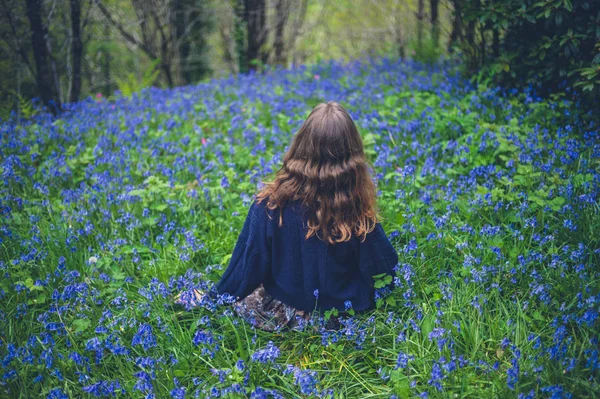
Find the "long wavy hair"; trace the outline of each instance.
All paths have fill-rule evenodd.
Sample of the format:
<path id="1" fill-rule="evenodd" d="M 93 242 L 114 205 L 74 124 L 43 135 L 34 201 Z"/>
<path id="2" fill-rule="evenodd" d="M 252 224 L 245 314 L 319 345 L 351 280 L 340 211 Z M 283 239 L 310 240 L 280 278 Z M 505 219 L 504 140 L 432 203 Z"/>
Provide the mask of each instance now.
<path id="1" fill-rule="evenodd" d="M 308 210 L 307 220 L 308 230 L 305 238 L 315 235 L 319 238 L 333 244 L 350 240 L 353 234 L 364 240 L 369 232 L 373 231 L 377 220 L 376 209 L 376 192 L 364 154 L 362 139 L 351 117 L 343 107 L 336 102 L 320 103 L 314 108 L 297 133 L 284 157 L 283 164 L 273 182 L 267 183 L 257 195 L 257 202 L 267 201 L 267 207 L 272 210 L 284 208 L 290 201 L 301 200 Z M 278 225 L 283 223 L 281 211 Z"/>

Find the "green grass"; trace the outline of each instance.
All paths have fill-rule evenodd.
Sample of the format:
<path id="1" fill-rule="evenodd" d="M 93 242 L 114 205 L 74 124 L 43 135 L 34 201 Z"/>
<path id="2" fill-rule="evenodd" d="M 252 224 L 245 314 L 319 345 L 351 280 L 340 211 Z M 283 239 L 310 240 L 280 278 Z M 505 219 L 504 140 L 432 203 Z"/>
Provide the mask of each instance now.
<path id="1" fill-rule="evenodd" d="M 413 397 L 428 392 L 430 398 L 518 397 L 533 390 L 535 397 L 592 397 L 600 395 L 598 383 L 599 221 L 597 200 L 600 187 L 598 137 L 575 104 L 558 99 L 543 101 L 519 92 L 511 96 L 497 89 L 473 88 L 458 78 L 453 69 L 383 61 L 347 65 L 327 64 L 310 69 L 239 78 L 169 91 L 149 90 L 130 100 L 82 103 L 72 115 L 55 121 L 42 119 L 3 125 L 0 266 L 2 273 L 0 303 L 0 396 L 37 397 L 57 388 L 71 397 L 92 397 L 92 383 L 118 380 L 123 392 L 113 386 L 105 389 L 121 397 L 143 397 L 147 393 L 134 389 L 139 371 L 149 372 L 155 397 L 167 397 L 176 386 L 185 387 L 189 396 L 209 397 L 212 388 L 224 392 L 238 385 L 242 393 L 223 394 L 229 398 L 250 397 L 258 387 L 275 390 L 285 398 L 312 397 L 292 370 L 313 370 L 316 390 L 341 398 Z M 378 301 L 378 310 L 352 318 L 352 326 L 337 333 L 317 331 L 270 333 L 254 330 L 223 305 L 186 311 L 172 306 L 172 295 L 184 288 L 199 287 L 217 281 L 229 258 L 259 181 L 272 177 L 291 138 L 315 102 L 338 98 L 350 111 L 360 130 L 378 182 L 380 215 L 400 258 L 396 290 Z M 252 362 L 251 355 L 271 341 L 281 350 L 275 363 Z M 150 325 L 156 342 L 146 349 L 133 343 L 141 325 Z M 204 330 L 212 334 L 213 343 L 194 345 L 195 334 Z M 442 369 L 441 390 L 434 388 L 431 374 L 438 363 Z M 395 368 L 400 353 L 411 357 L 406 367 Z M 100 359 L 90 343 L 96 337 L 101 342 Z M 517 379 L 509 379 L 515 358 L 518 362 Z M 75 352 L 88 359 L 80 363 L 68 357 Z M 228 370 L 223 382 L 212 370 Z M 141 358 L 153 358 L 156 365 L 142 364 Z M 235 366 L 240 359 L 246 363 L 243 371 Z"/>

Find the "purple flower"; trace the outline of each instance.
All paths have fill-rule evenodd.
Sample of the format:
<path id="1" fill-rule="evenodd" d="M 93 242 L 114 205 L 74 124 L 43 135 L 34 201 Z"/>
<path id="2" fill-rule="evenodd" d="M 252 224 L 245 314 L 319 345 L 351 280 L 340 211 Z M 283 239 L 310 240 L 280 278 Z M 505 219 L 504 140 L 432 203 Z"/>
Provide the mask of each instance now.
<path id="1" fill-rule="evenodd" d="M 507 385 L 509 389 L 514 390 L 519 379 L 519 368 L 518 359 L 519 358 L 515 357 L 511 360 L 511 367 L 507 369 Z"/>
<path id="2" fill-rule="evenodd" d="M 349 310 L 352 309 L 352 302 L 350 300 L 346 300 L 344 303 L 344 307 L 347 312 Z"/>
<path id="3" fill-rule="evenodd" d="M 278 347 L 274 345 L 272 341 L 269 341 L 267 345 L 264 349 L 258 350 L 253 353 L 250 359 L 255 362 L 266 363 L 271 363 L 275 361 L 280 355 L 280 351 Z"/>
<path id="4" fill-rule="evenodd" d="M 414 360 L 414 356 L 413 355 L 409 355 L 401 351 L 400 351 L 398 355 L 397 361 L 396 364 L 395 369 L 404 368 L 408 367 L 408 363 L 410 360 Z"/>
<path id="5" fill-rule="evenodd" d="M 157 346 L 156 338 L 153 333 L 151 325 L 147 324 L 141 324 L 137 332 L 134 336 L 132 340 L 132 346 L 140 345 L 146 350 L 153 347 Z"/>
<path id="6" fill-rule="evenodd" d="M 215 342 L 214 339 L 212 332 L 207 330 L 198 330 L 195 334 L 193 338 L 193 344 L 197 346 L 202 344 L 205 345 L 211 345 Z"/>
<path id="7" fill-rule="evenodd" d="M 51 390 L 46 397 L 46 399 L 69 399 L 69 396 L 63 392 L 60 388 L 55 388 Z"/>
<path id="8" fill-rule="evenodd" d="M 88 393 L 95 397 L 108 397 L 117 396 L 118 392 L 124 394 L 125 391 L 120 384 L 121 383 L 117 380 L 113 381 L 100 381 L 94 384 L 86 386 L 82 388 L 84 392 Z"/>
<path id="9" fill-rule="evenodd" d="M 300 389 L 300 393 L 304 395 L 317 395 L 318 391 L 316 387 L 318 381 L 316 378 L 316 372 L 309 370 L 295 370 L 295 383 Z"/>

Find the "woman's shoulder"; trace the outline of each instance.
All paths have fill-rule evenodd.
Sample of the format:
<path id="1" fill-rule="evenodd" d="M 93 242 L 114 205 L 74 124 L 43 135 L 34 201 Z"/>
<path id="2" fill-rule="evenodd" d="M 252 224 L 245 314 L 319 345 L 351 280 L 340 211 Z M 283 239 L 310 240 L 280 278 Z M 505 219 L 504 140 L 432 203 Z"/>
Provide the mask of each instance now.
<path id="1" fill-rule="evenodd" d="M 268 199 L 255 198 L 252 203 L 249 210 L 249 214 L 256 218 L 262 218 L 268 215 L 271 211 L 268 206 Z"/>

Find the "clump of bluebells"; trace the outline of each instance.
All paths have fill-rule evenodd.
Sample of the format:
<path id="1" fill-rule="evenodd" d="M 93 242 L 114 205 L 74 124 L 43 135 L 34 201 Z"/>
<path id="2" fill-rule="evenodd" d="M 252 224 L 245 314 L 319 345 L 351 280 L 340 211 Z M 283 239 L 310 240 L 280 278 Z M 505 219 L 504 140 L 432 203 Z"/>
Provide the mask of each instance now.
<path id="1" fill-rule="evenodd" d="M 453 395 L 476 397 L 600 397 L 599 374 L 600 251 L 598 245 L 600 182 L 600 138 L 597 124 L 573 102 L 540 99 L 534 92 L 475 87 L 461 78 L 453 65 L 423 66 L 409 61 L 366 59 L 343 64 L 334 62 L 256 75 L 231 77 L 174 89 L 148 89 L 130 98 L 91 100 L 69 105 L 59 120 L 42 111 L 29 120 L 3 121 L 0 130 L 0 396 L 69 397 L 241 397 L 258 398 L 363 396 L 444 398 Z M 381 219 L 400 257 L 393 280 L 380 282 L 374 311 L 358 312 L 348 300 L 338 318 L 340 328 L 331 328 L 330 314 L 317 314 L 297 331 L 269 333 L 254 329 L 233 313 L 231 296 L 195 296 L 195 291 L 211 291 L 227 263 L 254 193 L 279 167 L 288 143 L 315 102 L 333 100 L 344 103 L 359 127 L 377 184 Z"/>

